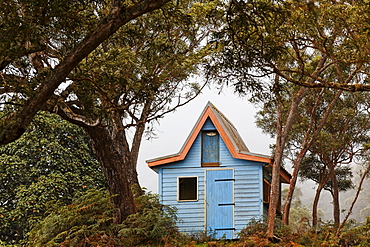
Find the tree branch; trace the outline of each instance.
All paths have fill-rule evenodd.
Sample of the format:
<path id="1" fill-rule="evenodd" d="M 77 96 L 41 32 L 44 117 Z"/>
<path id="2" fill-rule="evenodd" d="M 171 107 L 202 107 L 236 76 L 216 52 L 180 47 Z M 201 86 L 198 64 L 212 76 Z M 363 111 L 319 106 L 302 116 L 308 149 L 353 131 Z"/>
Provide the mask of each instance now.
<path id="1" fill-rule="evenodd" d="M 15 140 L 21 136 L 29 125 L 37 112 L 45 105 L 47 100 L 52 96 L 54 92 L 81 60 L 87 56 L 105 40 L 113 34 L 123 25 L 139 16 L 159 8 L 166 4 L 170 0 L 142 0 L 127 8 L 117 6 L 117 1 L 114 1 L 111 11 L 105 19 L 73 49 L 69 53 L 55 68 L 54 70 L 39 74 L 36 78 L 42 82 L 35 92 L 33 96 L 27 101 L 22 109 L 9 115 L 5 118 L 1 119 L 0 124 L 0 145 L 6 144 Z"/>

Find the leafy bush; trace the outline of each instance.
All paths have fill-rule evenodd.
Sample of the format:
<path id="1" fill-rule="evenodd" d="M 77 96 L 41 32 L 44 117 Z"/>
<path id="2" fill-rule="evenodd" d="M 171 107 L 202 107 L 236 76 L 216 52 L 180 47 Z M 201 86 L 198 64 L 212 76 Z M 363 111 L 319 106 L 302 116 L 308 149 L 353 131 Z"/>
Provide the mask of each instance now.
<path id="1" fill-rule="evenodd" d="M 238 234 L 240 238 L 239 243 L 246 247 L 259 246 L 265 246 L 270 243 L 269 242 L 265 237 L 267 226 L 266 221 L 263 219 L 257 220 L 253 218 L 248 222 L 246 227 Z"/>
<path id="2" fill-rule="evenodd" d="M 113 210 L 110 200 L 110 196 L 106 190 L 90 190 L 74 200 L 71 205 L 56 208 L 43 220 L 33 228 L 29 235 L 28 246 L 77 246 L 134 246 L 148 244 L 158 244 L 178 241 L 180 235 L 176 226 L 177 217 L 175 209 L 160 204 L 158 195 L 150 193 L 146 193 L 140 196 L 136 199 L 137 213 L 128 217 L 121 225 L 113 224 Z"/>
<path id="3" fill-rule="evenodd" d="M 339 237 L 340 237 L 340 244 L 343 246 L 370 246 L 370 217 L 367 217 L 367 221 L 366 224 L 358 225 L 356 226 L 354 221 L 347 224 Z"/>
<path id="4" fill-rule="evenodd" d="M 87 246 L 94 246 L 111 243 L 116 241 L 113 236 L 115 235 L 114 228 L 112 228 L 112 209 L 107 190 L 89 190 L 81 196 L 73 201 L 71 205 L 59 207 L 56 211 L 50 213 L 49 215 L 33 228 L 29 234 L 29 240 L 28 245 L 37 247 L 40 246 L 83 246 L 87 243 Z"/>
<path id="5" fill-rule="evenodd" d="M 269 247 L 278 246 L 297 246 L 295 242 L 298 236 L 289 226 L 284 225 L 280 219 L 276 219 L 275 228 L 275 234 L 277 243 L 273 243 L 269 241 L 266 237 L 267 223 L 265 219 L 255 220 L 257 219 L 251 219 L 245 228 L 238 234 L 240 238 L 239 242 L 240 244 L 239 246 L 249 247 L 256 246 L 271 246 Z"/>
<path id="6" fill-rule="evenodd" d="M 176 225 L 177 220 L 176 209 L 172 207 L 165 206 L 160 203 L 158 195 L 149 192 L 137 198 L 136 202 L 138 213 L 130 216 L 124 221 L 120 227 L 119 236 L 123 238 L 125 246 L 134 246 L 145 243 L 146 244 L 156 244 L 174 242 L 178 239 L 180 234 Z"/>

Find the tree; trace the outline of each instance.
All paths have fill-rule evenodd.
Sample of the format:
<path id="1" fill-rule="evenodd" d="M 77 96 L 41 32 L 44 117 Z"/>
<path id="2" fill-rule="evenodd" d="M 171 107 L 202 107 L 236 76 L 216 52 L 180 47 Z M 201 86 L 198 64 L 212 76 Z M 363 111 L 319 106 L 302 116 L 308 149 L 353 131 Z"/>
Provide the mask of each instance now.
<path id="1" fill-rule="evenodd" d="M 350 94 L 346 93 L 337 102 L 332 113 L 328 118 L 324 126 L 317 139 L 310 148 L 310 153 L 317 156 L 319 162 L 325 166 L 321 169 L 322 173 L 322 179 L 319 184 L 318 188 L 327 186 L 327 182 L 330 181 L 329 191 L 331 192 L 333 199 L 334 224 L 338 227 L 340 222 L 339 191 L 347 190 L 352 187 L 352 181 L 348 180 L 348 176 L 349 172 L 344 164 L 349 164 L 355 161 L 361 153 L 364 144 L 367 143 L 369 136 L 368 125 L 370 120 L 367 111 L 367 103 L 366 96 L 362 94 Z M 316 217 L 312 217 L 315 224 L 317 221 Z M 308 175 L 307 170 L 301 175 Z"/>
<path id="2" fill-rule="evenodd" d="M 84 128 L 91 138 L 95 152 L 102 166 L 111 195 L 118 195 L 111 198 L 116 211 L 115 222 L 119 223 L 136 211 L 131 188 L 135 186 L 140 188 L 137 176 L 136 167 L 141 142 L 146 130 L 150 135 L 151 129 L 147 123 L 160 119 L 163 115 L 185 104 L 200 93 L 201 86 L 197 83 L 190 83 L 186 80 L 197 73 L 198 66 L 213 49 L 201 44 L 214 25 L 208 20 L 219 13 L 215 9 L 216 2 L 204 3 L 199 3 L 191 1 L 184 1 L 180 4 L 169 4 L 160 11 L 155 11 L 150 15 L 139 18 L 124 27 L 99 47 L 89 56 L 77 66 L 75 71 L 71 72 L 67 87 L 59 94 L 55 94 L 49 105 L 49 110 L 58 114 L 67 120 Z"/>
<path id="3" fill-rule="evenodd" d="M 356 202 L 357 202 L 358 199 L 364 183 L 366 178 L 369 176 L 370 168 L 370 166 L 368 162 L 368 158 L 367 156 L 367 161 L 364 167 L 366 169 L 365 170 L 360 172 L 362 173 L 361 175 L 355 195 L 348 210 L 347 209 L 347 213 L 341 223 L 337 229 L 335 236 L 338 237 L 340 233 L 342 228 L 343 228 L 349 217 L 352 213 Z M 369 146 L 368 142 L 367 144 L 364 145 L 364 153 L 367 153 Z"/>
<path id="4" fill-rule="evenodd" d="M 287 225 L 289 224 L 289 220 L 290 208 L 292 199 L 301 165 L 307 153 L 312 145 L 316 140 L 326 121 L 331 113 L 334 106 L 337 101 L 342 94 L 341 90 L 337 91 L 334 96 L 328 104 L 325 110 L 320 114 L 318 109 L 322 103 L 321 98 L 325 91 L 326 90 L 322 89 L 319 94 L 314 93 L 310 95 L 312 97 L 308 101 L 306 105 L 302 107 L 306 113 L 306 117 L 300 118 L 307 122 L 302 125 L 298 123 L 299 127 L 299 130 L 293 130 L 300 136 L 297 141 L 297 144 L 290 145 L 297 148 L 295 157 L 293 160 L 293 168 L 292 177 L 289 185 L 289 189 L 285 199 L 283 213 L 283 223 Z M 295 142 L 294 138 L 291 139 Z"/>
<path id="5" fill-rule="evenodd" d="M 136 169 L 137 158 L 144 132 L 150 133 L 150 129 L 146 129 L 146 123 L 157 120 L 165 114 L 174 110 L 178 107 L 185 104 L 200 92 L 200 86 L 196 83 L 186 83 L 187 79 L 197 71 L 197 66 L 203 62 L 203 58 L 211 51 L 201 42 L 208 34 L 212 26 L 211 17 L 217 16 L 216 2 L 206 3 L 186 1 L 180 3 L 168 4 L 159 11 L 155 11 L 127 24 L 106 40 L 70 72 L 65 84 L 65 88 L 55 92 L 44 107 L 50 111 L 58 114 L 72 123 L 82 126 L 92 139 L 93 147 L 100 163 L 108 183 L 108 188 L 112 196 L 112 201 L 116 210 L 115 222 L 120 223 L 129 215 L 136 212 L 133 195 L 131 189 L 132 185 L 138 185 Z M 12 105 L 23 101 L 19 95 L 5 102 Z"/>
<path id="6" fill-rule="evenodd" d="M 316 227 L 318 223 L 318 204 L 319 200 L 322 190 L 326 190 L 329 191 L 333 198 L 333 206 L 334 223 L 337 227 L 339 224 L 339 215 L 340 211 L 339 204 L 339 191 L 346 191 L 353 188 L 352 175 L 351 167 L 343 165 L 341 166 L 336 165 L 333 170 L 329 170 L 328 165 L 322 163 L 318 158 L 311 154 L 310 156 L 306 157 L 303 161 L 301 165 L 300 174 L 302 180 L 310 179 L 317 183 L 317 187 L 312 210 L 312 226 Z"/>
<path id="7" fill-rule="evenodd" d="M 15 142 L 0 148 L 0 222 L 0 240 L 11 244 L 15 244 L 24 239 L 26 234 L 34 224 L 46 216 L 46 211 L 52 206 L 70 204 L 76 193 L 89 189 L 105 187 L 105 181 L 99 164 L 91 149 L 90 140 L 83 130 L 63 120 L 59 117 L 44 113 L 40 113 L 34 120 L 27 132 Z"/>
<path id="8" fill-rule="evenodd" d="M 364 148 L 364 159 L 359 162 L 353 167 L 353 171 L 354 177 L 353 182 L 356 187 L 357 191 L 351 190 L 343 194 L 342 198 L 345 198 L 342 203 L 343 207 L 347 209 L 346 212 L 350 217 L 358 222 L 362 222 L 366 221 L 366 217 L 370 214 L 370 207 L 369 201 L 370 197 L 369 192 L 370 194 L 369 188 L 370 188 L 369 184 L 368 166 L 368 144 L 366 144 Z M 349 212 L 351 207 L 353 212 Z M 355 200 L 355 203 L 352 207 L 352 205 Z M 358 196 L 355 195 L 359 192 Z"/>
<path id="9" fill-rule="evenodd" d="M 318 87 L 331 88 L 352 91 L 366 91 L 370 89 L 367 80 L 369 53 L 368 47 L 369 39 L 364 30 L 368 30 L 367 11 L 369 6 L 365 3 L 356 1 L 329 1 L 325 0 L 315 1 L 271 1 L 265 0 L 245 1 L 231 0 L 227 14 L 227 24 L 222 31 L 217 34 L 214 41 L 218 43 L 222 50 L 208 66 L 208 76 L 212 79 L 217 79 L 235 86 L 237 91 L 248 92 L 257 92 L 258 97 L 252 96 L 254 101 L 265 98 L 268 93 L 272 91 L 272 82 L 277 74 L 279 82 L 290 83 L 301 86 L 314 88 Z M 284 133 L 288 133 L 290 128 L 288 123 L 283 125 L 282 139 L 277 135 L 274 165 L 275 175 L 280 166 L 281 154 L 285 146 Z M 267 234 L 269 238 L 273 238 L 274 221 L 275 215 L 272 207 Z M 299 103 L 299 97 L 293 99 L 292 110 L 294 110 L 294 104 Z M 272 189 L 271 194 L 277 194 L 277 184 Z M 358 21 L 360 16 L 364 16 L 364 21 Z M 273 183 L 278 183 L 278 179 L 273 179 Z"/>
<path id="10" fill-rule="evenodd" d="M 288 223 L 289 212 L 292 196 L 299 172 L 304 177 L 312 179 L 318 183 L 318 188 L 313 210 L 314 226 L 317 222 L 317 203 L 322 189 L 327 189 L 333 194 L 335 209 L 336 223 L 339 224 L 339 190 L 343 191 L 351 188 L 351 180 L 349 180 L 347 175 L 351 175 L 351 169 L 343 167 L 343 163 L 352 161 L 355 156 L 360 150 L 363 143 L 367 137 L 367 124 L 369 120 L 368 115 L 366 112 L 367 107 L 366 96 L 364 93 L 350 94 L 339 91 L 335 92 L 331 92 L 331 90 L 317 89 L 309 91 L 299 104 L 297 113 L 289 134 L 285 156 L 293 162 L 293 173 L 287 196 L 284 205 L 283 217 L 284 223 Z M 257 124 L 267 133 L 273 136 L 277 134 L 274 126 L 276 123 L 276 111 L 277 106 L 271 102 L 266 102 L 263 109 L 257 114 Z M 290 105 L 290 98 L 299 89 L 289 88 L 284 88 L 281 92 L 281 107 L 283 110 L 283 119 L 287 118 Z M 314 155 L 319 153 L 327 157 L 322 160 Z M 306 153 L 312 155 L 308 158 L 305 158 Z M 328 182 L 335 183 L 334 185 L 328 185 Z M 305 164 L 301 171 L 302 162 Z M 334 171 L 329 173 L 329 168 Z M 325 155 L 321 153 L 328 151 Z M 333 162 L 337 165 L 332 166 Z M 338 167 L 341 163 L 342 167 Z"/>
<path id="11" fill-rule="evenodd" d="M 308 207 L 302 204 L 301 199 L 303 195 L 302 190 L 298 187 L 294 192 L 293 199 L 291 203 L 291 208 L 292 212 L 290 215 L 290 225 L 292 230 L 299 232 L 304 229 L 304 228 L 309 226 L 309 219 L 311 215 L 311 213 Z M 282 192 L 282 198 L 284 198 L 288 192 L 288 188 L 285 188 Z"/>
<path id="12" fill-rule="evenodd" d="M 23 134 L 37 112 L 43 108 L 54 92 L 68 77 L 69 73 L 87 56 L 105 40 L 111 36 L 121 27 L 137 17 L 161 7 L 170 0 L 143 0 L 134 2 L 115 0 L 109 2 L 103 1 L 57 1 L 1 1 L 0 10 L 0 18 L 2 25 L 2 36 L 0 46 L 0 68 L 1 74 L 0 95 L 5 98 L 21 95 L 22 101 L 17 104 L 18 108 L 13 112 L 0 120 L 0 144 L 5 144 L 13 141 Z"/>

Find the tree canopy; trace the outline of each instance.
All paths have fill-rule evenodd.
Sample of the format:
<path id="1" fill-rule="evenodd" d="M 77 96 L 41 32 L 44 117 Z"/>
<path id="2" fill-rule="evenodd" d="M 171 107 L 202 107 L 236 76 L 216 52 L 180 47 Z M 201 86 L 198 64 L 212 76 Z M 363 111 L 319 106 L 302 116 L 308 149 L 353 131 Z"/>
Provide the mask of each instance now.
<path id="1" fill-rule="evenodd" d="M 31 228 L 33 224 L 44 217 L 46 212 L 50 207 L 69 204 L 77 193 L 88 189 L 105 187 L 106 183 L 99 164 L 91 149 L 90 141 L 83 130 L 63 120 L 59 117 L 43 113 L 37 116 L 27 132 L 17 141 L 0 148 L 0 233 L 0 240 L 10 243 L 17 243 L 25 237 L 25 233 Z"/>
<path id="2" fill-rule="evenodd" d="M 198 83 L 188 83 L 186 80 L 195 75 L 199 66 L 211 51 L 203 40 L 208 36 L 219 16 L 215 2 L 182 1 L 161 6 L 167 1 L 142 1 L 142 14 L 135 12 L 135 20 L 124 22 L 120 19 L 112 23 L 114 31 L 108 30 L 109 35 L 96 44 L 97 37 L 92 41 L 97 45 L 72 65 L 61 81 L 64 85 L 49 92 L 42 109 L 58 114 L 72 123 L 82 126 L 92 139 L 93 147 L 108 183 L 110 194 L 119 196 L 112 197 L 113 205 L 117 209 L 116 218 L 118 223 L 136 211 L 130 186 L 138 185 L 136 166 L 138 153 L 147 122 L 155 120 L 185 104 L 201 91 Z M 89 34 L 77 33 L 70 36 L 66 34 L 66 40 L 58 40 L 51 42 L 51 50 L 55 56 L 51 56 L 48 50 L 35 54 L 35 60 L 30 56 L 23 58 L 27 71 L 22 66 L 8 65 L 5 76 L 11 77 L 17 72 L 23 83 L 21 89 L 14 87 L 14 83 L 4 84 L 4 103 L 13 105 L 14 112 L 1 119 L 6 126 L 15 126 L 11 119 L 23 125 L 22 117 L 16 114 L 24 114 L 25 105 L 41 96 L 37 91 L 42 89 L 44 83 L 48 87 L 52 84 L 48 80 L 70 55 L 85 39 L 90 38 Z M 86 5 L 83 13 L 91 15 L 91 23 L 82 18 L 78 26 L 88 33 L 96 20 L 105 23 L 107 17 L 106 12 L 109 6 L 111 12 L 121 11 L 132 3 L 128 1 L 126 6 L 120 5 L 120 1 L 113 1 L 112 5 Z M 18 133 L 2 129 L 9 135 L 15 137 Z M 45 72 L 45 83 L 39 76 Z M 161 10 L 144 13 L 162 6 Z M 40 61 L 42 66 L 38 67 L 36 61 Z M 26 113 L 27 118 L 33 115 Z M 121 22 L 119 27 L 116 22 Z"/>
<path id="3" fill-rule="evenodd" d="M 363 1 L 332 1 L 326 0 L 304 1 L 280 1 L 258 0 L 247 1 L 231 0 L 227 13 L 227 24 L 215 37 L 215 42 L 219 42 L 222 47 L 222 52 L 216 56 L 214 62 L 209 67 L 209 76 L 219 78 L 235 85 L 238 90 L 253 90 L 264 85 L 270 75 L 276 74 L 288 81 L 302 86 L 314 88 L 320 87 L 341 89 L 351 91 L 370 91 L 370 86 L 368 82 L 369 54 L 369 5 Z"/>
<path id="4" fill-rule="evenodd" d="M 119 28 L 137 17 L 161 7 L 170 0 L 159 0 L 123 1 L 118 0 L 108 1 L 60 1 L 1 1 L 0 10 L 0 17 L 2 29 L 2 36 L 0 40 L 0 66 L 1 76 L 0 93 L 3 102 L 15 96 L 21 101 L 17 102 L 18 109 L 11 114 L 2 117 L 0 121 L 0 143 L 4 144 L 14 141 L 24 132 L 36 113 L 44 108 L 46 103 L 60 85 L 67 79 L 69 74 L 77 65 L 81 61 L 105 40 L 115 33 Z"/>
<path id="5" fill-rule="evenodd" d="M 275 218 L 275 210 L 273 206 L 277 204 L 278 186 L 278 171 L 288 135 L 299 103 L 310 88 L 330 88 L 348 91 L 369 91 L 370 87 L 368 82 L 369 44 L 368 29 L 369 31 L 368 12 L 369 4 L 363 1 L 331 1 L 327 0 L 303 1 L 287 1 L 253 0 L 249 1 L 231 0 L 227 9 L 226 23 L 219 32 L 214 35 L 214 41 L 220 48 L 220 52 L 215 54 L 213 61 L 207 65 L 208 78 L 215 80 L 221 84 L 233 85 L 237 92 L 248 93 L 248 97 L 255 102 L 268 99 L 271 95 L 277 102 L 281 100 L 279 94 L 281 88 L 297 85 L 301 87 L 289 100 L 291 103 L 287 112 L 286 122 L 282 121 L 281 109 L 277 106 L 276 125 L 276 142 L 274 154 L 273 174 L 269 215 L 269 225 L 267 233 L 269 239 L 273 237 L 273 222 Z"/>

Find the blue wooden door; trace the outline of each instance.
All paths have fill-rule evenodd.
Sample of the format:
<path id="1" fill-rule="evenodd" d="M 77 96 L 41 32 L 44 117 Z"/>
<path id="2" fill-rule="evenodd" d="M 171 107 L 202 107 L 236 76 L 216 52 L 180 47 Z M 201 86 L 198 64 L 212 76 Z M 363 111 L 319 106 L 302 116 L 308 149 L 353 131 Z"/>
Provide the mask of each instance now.
<path id="1" fill-rule="evenodd" d="M 206 170 L 206 221 L 207 231 L 212 231 L 215 233 L 214 237 L 219 238 L 226 237 L 226 239 L 232 239 L 234 230 L 233 217 L 234 206 L 233 197 L 233 170 L 229 169 L 230 170 Z"/>

